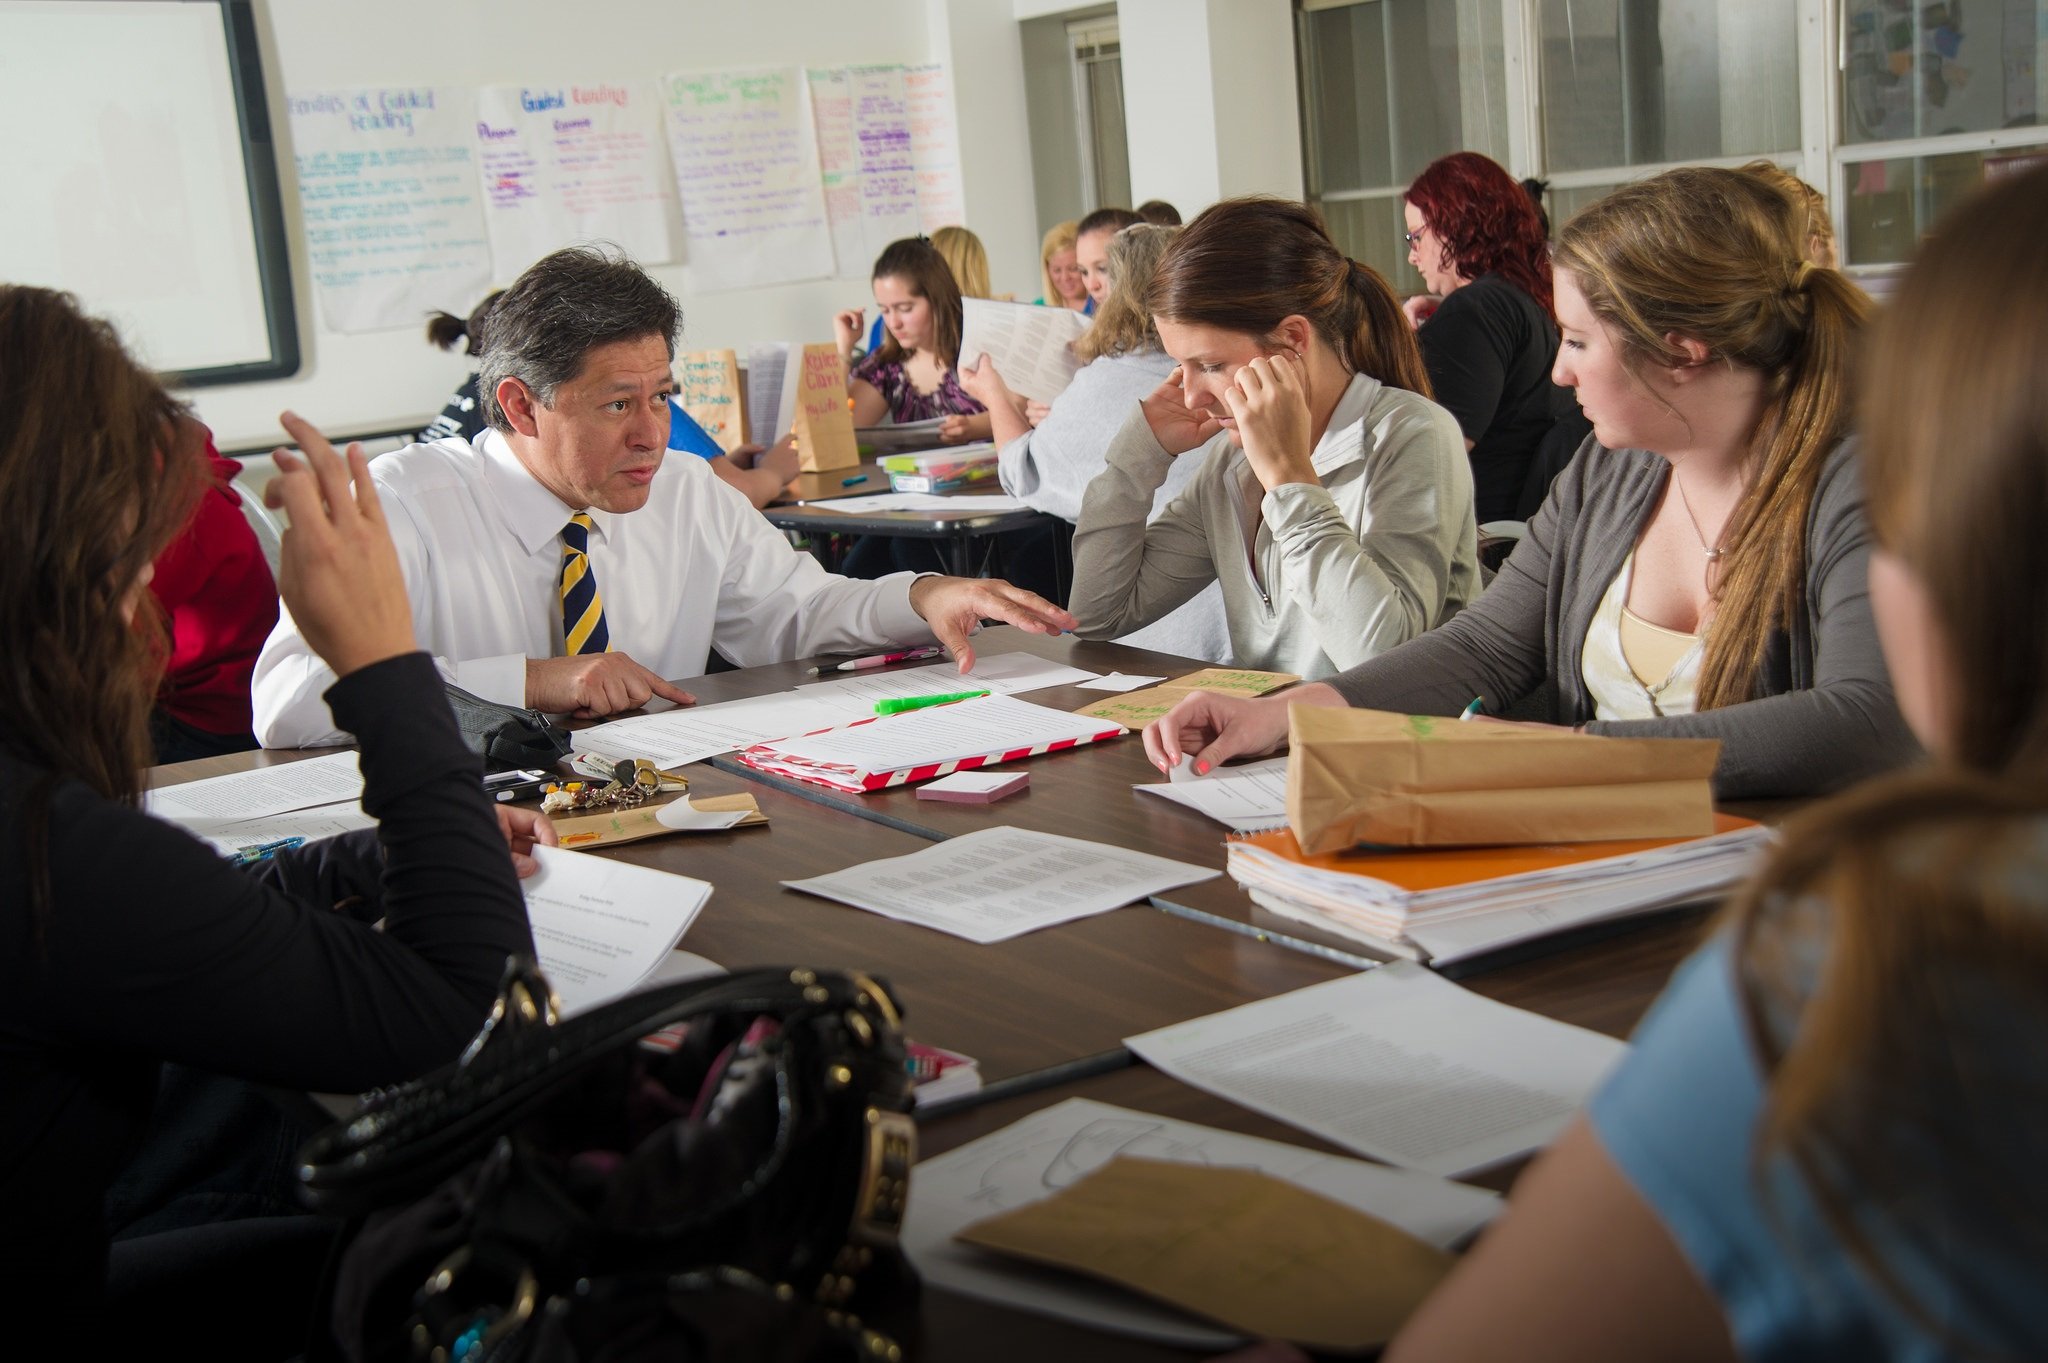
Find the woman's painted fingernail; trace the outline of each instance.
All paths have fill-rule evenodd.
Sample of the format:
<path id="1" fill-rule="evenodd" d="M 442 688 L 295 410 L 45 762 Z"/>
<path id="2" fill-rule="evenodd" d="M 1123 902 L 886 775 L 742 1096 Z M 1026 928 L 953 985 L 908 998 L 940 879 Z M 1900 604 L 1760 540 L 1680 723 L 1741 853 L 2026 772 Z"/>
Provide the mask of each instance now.
<path id="1" fill-rule="evenodd" d="M 1207 775 L 1211 769 L 1211 764 L 1204 762 L 1197 762 L 1195 765 L 1195 770 L 1198 775 Z"/>

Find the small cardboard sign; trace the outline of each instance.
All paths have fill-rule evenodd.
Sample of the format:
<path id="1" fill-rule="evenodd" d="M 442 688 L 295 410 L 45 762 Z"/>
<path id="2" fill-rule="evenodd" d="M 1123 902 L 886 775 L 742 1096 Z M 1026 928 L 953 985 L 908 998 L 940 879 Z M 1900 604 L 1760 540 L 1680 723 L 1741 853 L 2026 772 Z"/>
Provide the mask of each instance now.
<path id="1" fill-rule="evenodd" d="M 730 349 L 680 353 L 676 358 L 677 402 L 728 454 L 745 441 L 742 396 L 736 352 Z"/>
<path id="2" fill-rule="evenodd" d="M 800 349 L 792 427 L 799 456 L 799 468 L 805 472 L 825 472 L 859 465 L 860 457 L 849 407 L 847 373 L 836 346 L 829 344 L 807 344 Z"/>

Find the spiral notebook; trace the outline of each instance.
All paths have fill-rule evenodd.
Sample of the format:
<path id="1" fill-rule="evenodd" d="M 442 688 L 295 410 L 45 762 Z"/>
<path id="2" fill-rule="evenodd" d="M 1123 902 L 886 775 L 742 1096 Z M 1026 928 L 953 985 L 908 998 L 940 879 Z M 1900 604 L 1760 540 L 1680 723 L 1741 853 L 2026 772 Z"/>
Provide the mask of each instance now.
<path id="1" fill-rule="evenodd" d="M 877 716 L 805 736 L 754 745 L 739 753 L 739 761 L 765 773 L 816 784 L 851 793 L 864 793 L 927 780 L 957 771 L 1004 763 L 1116 737 L 1128 732 L 1124 727 L 998 694 L 887 716 Z"/>

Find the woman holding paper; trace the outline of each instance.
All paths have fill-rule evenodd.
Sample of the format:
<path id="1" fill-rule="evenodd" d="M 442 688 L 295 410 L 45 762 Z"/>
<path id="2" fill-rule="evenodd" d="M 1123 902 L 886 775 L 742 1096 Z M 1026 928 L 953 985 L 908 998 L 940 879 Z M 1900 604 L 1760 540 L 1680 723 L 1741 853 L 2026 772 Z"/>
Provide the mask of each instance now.
<path id="1" fill-rule="evenodd" d="M 835 316 L 835 336 L 842 359 L 851 366 L 849 389 L 855 426 L 873 426 L 886 418 L 899 424 L 942 418 L 941 434 L 947 444 L 989 439 L 990 425 L 985 408 L 961 387 L 956 372 L 963 311 L 960 291 L 945 260 L 928 241 L 907 238 L 890 244 L 876 261 L 871 286 L 886 329 L 881 346 L 854 366 L 850 356 L 863 331 L 861 309 L 849 309 Z"/>
<path id="2" fill-rule="evenodd" d="M 1035 429 L 1026 421 L 1024 399 L 1009 388 L 989 355 L 961 373 L 962 385 L 988 408 L 999 453 L 999 473 L 1004 491 L 1025 500 L 1033 508 L 1070 522 L 1077 521 L 1087 486 L 1103 470 L 1110 438 L 1130 412 L 1166 378 L 1174 366 L 1162 349 L 1146 297 L 1160 260 L 1179 229 L 1141 224 L 1118 232 L 1108 247 L 1110 289 L 1092 327 L 1073 343 L 1073 351 L 1084 363 Z M 1220 588 L 1212 584 L 1178 609 L 1118 642 L 1218 662 L 1230 658 L 1230 644 Z M 1195 451 L 1175 461 L 1153 502 L 1151 514 L 1157 517 L 1203 465 L 1206 455 Z"/>
<path id="3" fill-rule="evenodd" d="M 2039 1289 L 2048 1253 L 2048 1188 L 2038 1167 L 2048 1134 L 2048 780 L 2048 584 L 2048 270 L 2039 227 L 2048 216 L 2048 171 L 1984 189 L 1940 226 L 1878 324 L 1862 413 L 1872 523 L 1868 590 L 1903 712 L 1934 761 L 1928 770 L 1872 784 L 1787 826 L 1784 847 L 1637 1030 L 1632 1052 L 1580 1120 L 1517 1182 L 1509 1209 L 1385 1354 L 1390 1363 L 1440 1359 L 2039 1359 L 2048 1356 L 2048 1308 Z"/>
<path id="4" fill-rule="evenodd" d="M 161 666 L 161 627 L 147 592 L 151 561 L 193 505 L 199 461 L 177 446 L 200 438 L 200 427 L 121 347 L 110 325 L 81 316 L 69 294 L 0 285 L 0 604 L 9 664 L 0 670 L 0 1086 L 0 1203 L 16 1246 L 6 1290 L 54 1318 L 121 1324 L 121 1307 L 102 1313 L 111 1253 L 101 1201 L 145 1135 L 163 1062 L 288 1088 L 349 1093 L 406 1080 L 453 1058 L 485 1018 L 508 955 L 533 951 L 514 863 L 552 835 L 544 820 L 492 810 L 414 630 L 398 563 L 361 451 L 343 461 L 308 423 L 285 417 L 301 454 L 278 453 L 270 500 L 290 513 L 278 579 L 285 602 L 341 678 L 327 695 L 361 743 L 362 805 L 380 827 L 303 846 L 239 870 L 193 836 L 140 810 L 149 708 Z M 266 1347 L 293 1336 L 261 1335 L 296 1295 L 302 1313 L 320 1259 L 284 1254 L 223 1288 L 234 1304 L 209 1318 L 209 1344 L 224 1357 L 252 1331 Z M 146 1237 L 113 1246 L 116 1265 L 148 1260 Z M 146 1322 L 159 1338 L 180 1336 L 159 1318 Z"/>
<path id="5" fill-rule="evenodd" d="M 1450 716 L 1480 697 L 1491 714 L 1526 705 L 1548 721 L 1602 734 L 1719 738 L 1716 792 L 1724 798 L 1814 795 L 1910 761 L 1916 749 L 1897 712 L 1867 600 L 1868 525 L 1848 433 L 1850 364 L 1869 302 L 1844 276 L 1803 262 L 1794 206 L 1779 190 L 1741 171 L 1689 167 L 1621 188 L 1564 228 L 1555 257 L 1555 295 L 1563 339 L 1555 373 L 1591 419 L 1595 438 L 1566 469 L 1486 595 L 1449 625 L 1320 683 L 1265 701 L 1194 698 L 1147 729 L 1148 753 L 1165 770 L 1191 751 L 1199 768 L 1283 743 L 1289 704 L 1349 705 Z"/>
<path id="6" fill-rule="evenodd" d="M 1254 197 L 1215 204 L 1182 230 L 1162 261 L 1148 297 L 1172 372 L 1123 422 L 1083 500 L 1075 543 L 1075 589 L 1070 605 L 1084 637 L 1115 638 L 1160 620 L 1214 582 L 1220 582 L 1235 666 L 1321 677 L 1363 661 L 1443 623 L 1479 594 L 1471 473 L 1456 422 L 1432 401 L 1414 335 L 1384 279 L 1341 253 L 1314 212 L 1300 204 Z M 1177 460 L 1195 456 L 1204 463 L 1155 519 L 1154 500 Z"/>

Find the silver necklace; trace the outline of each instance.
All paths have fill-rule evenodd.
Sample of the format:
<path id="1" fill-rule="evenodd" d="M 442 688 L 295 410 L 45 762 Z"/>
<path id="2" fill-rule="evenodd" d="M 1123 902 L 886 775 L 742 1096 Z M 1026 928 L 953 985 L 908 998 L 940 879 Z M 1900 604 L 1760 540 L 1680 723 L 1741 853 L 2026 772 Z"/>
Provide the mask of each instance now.
<path id="1" fill-rule="evenodd" d="M 1686 513 L 1705 556 L 1709 562 L 1717 560 L 1723 556 L 1723 549 L 1708 544 L 1696 516 L 1691 507 L 1682 481 L 1675 470 L 1671 476 L 1680 494 L 1682 506 Z"/>

